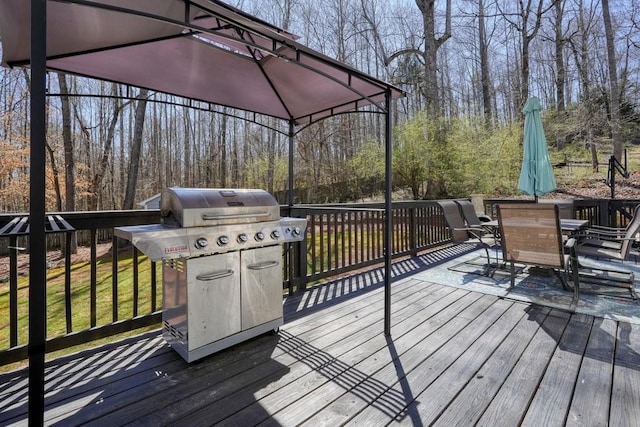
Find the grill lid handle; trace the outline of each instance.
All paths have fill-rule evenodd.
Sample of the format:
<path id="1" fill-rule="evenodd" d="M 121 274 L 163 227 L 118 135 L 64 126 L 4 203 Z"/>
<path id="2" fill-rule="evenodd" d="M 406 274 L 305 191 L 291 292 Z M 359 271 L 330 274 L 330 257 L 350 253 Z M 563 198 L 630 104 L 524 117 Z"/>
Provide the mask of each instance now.
<path id="1" fill-rule="evenodd" d="M 270 216 L 270 212 L 256 212 L 258 213 L 236 214 L 211 214 L 203 213 L 201 216 L 203 220 L 209 220 L 230 219 L 240 218 L 261 217 L 266 217 Z"/>

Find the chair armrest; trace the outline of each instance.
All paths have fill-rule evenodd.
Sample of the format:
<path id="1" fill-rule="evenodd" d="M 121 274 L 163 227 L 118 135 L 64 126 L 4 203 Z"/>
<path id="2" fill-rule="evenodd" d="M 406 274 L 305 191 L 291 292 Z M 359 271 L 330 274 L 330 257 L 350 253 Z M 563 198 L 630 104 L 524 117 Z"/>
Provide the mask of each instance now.
<path id="1" fill-rule="evenodd" d="M 593 240 L 599 240 L 613 242 L 620 242 L 628 240 L 629 241 L 636 241 L 637 237 L 634 236 L 630 237 L 616 236 L 612 236 L 593 234 L 576 234 L 572 236 L 579 239 L 584 241 Z"/>
<path id="2" fill-rule="evenodd" d="M 584 233 L 590 235 L 611 237 L 612 238 L 617 238 L 621 236 L 624 236 L 626 232 L 626 228 L 617 228 L 601 226 L 594 225 L 585 230 Z"/>
<path id="3" fill-rule="evenodd" d="M 473 237 L 477 239 L 482 240 L 482 236 L 486 233 L 486 229 L 482 228 L 474 227 L 466 227 L 462 228 L 454 228 L 451 230 L 456 231 L 465 231 L 472 235 Z"/>
<path id="4" fill-rule="evenodd" d="M 477 214 L 478 218 L 481 222 L 488 222 L 492 221 L 492 219 L 489 215 L 483 214 Z"/>

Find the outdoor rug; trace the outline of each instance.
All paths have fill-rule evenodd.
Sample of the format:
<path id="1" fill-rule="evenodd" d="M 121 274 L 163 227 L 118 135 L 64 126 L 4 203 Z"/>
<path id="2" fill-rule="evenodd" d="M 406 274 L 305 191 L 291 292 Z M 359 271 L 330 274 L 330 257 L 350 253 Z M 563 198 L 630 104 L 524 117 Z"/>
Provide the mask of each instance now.
<path id="1" fill-rule="evenodd" d="M 495 269 L 492 277 L 484 276 L 486 260 L 483 250 L 470 252 L 455 258 L 439 263 L 416 274 L 415 277 L 422 280 L 439 284 L 512 299 L 589 315 L 640 324 L 640 301 L 634 301 L 626 289 L 586 284 L 581 283 L 579 301 L 576 307 L 572 307 L 573 292 L 563 289 L 561 281 L 552 271 L 516 265 L 515 287 L 510 288 L 510 274 L 508 266 Z M 635 290 L 640 296 L 640 265 L 632 262 L 627 263 L 595 261 L 581 258 L 581 263 L 588 267 L 596 268 L 633 271 L 635 276 Z"/>

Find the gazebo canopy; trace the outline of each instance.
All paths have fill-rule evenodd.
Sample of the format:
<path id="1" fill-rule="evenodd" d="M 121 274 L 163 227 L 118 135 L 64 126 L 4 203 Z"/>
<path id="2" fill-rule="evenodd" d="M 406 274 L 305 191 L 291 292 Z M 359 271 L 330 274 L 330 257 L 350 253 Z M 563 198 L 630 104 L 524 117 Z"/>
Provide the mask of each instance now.
<path id="1" fill-rule="evenodd" d="M 285 120 L 289 123 L 289 189 L 293 187 L 293 127 L 374 103 L 385 116 L 385 290 L 384 331 L 390 336 L 392 218 L 391 213 L 391 99 L 403 96 L 402 90 L 319 53 L 297 42 L 292 34 L 215 0 L 1 0 L 0 5 L 0 38 L 3 50 L 2 65 L 30 67 L 32 72 L 31 86 L 30 223 L 29 239 L 33 242 L 45 242 L 45 83 L 46 69 L 132 85 L 192 99 L 267 115 Z M 29 424 L 42 425 L 44 406 L 44 360 L 46 337 L 46 245 L 34 245 L 30 253 L 29 300 Z"/>
<path id="2" fill-rule="evenodd" d="M 384 103 L 386 89 L 391 90 L 393 99 L 403 95 L 401 90 L 313 50 L 295 41 L 294 35 L 216 0 L 112 0 L 98 1 L 47 1 L 47 69 L 127 84 L 188 98 L 263 114 L 302 124 L 367 105 Z M 28 66 L 30 61 L 30 0 L 5 0 L 0 3 L 0 33 L 3 49 L 3 66 Z"/>

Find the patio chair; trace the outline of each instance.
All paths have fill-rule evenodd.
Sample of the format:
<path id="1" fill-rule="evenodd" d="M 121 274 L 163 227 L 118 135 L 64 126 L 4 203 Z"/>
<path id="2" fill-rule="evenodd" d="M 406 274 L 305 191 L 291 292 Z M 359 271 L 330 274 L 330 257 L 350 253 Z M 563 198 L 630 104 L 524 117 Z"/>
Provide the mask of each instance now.
<path id="1" fill-rule="evenodd" d="M 470 226 L 466 224 L 461 212 L 459 205 L 453 199 L 436 202 L 442 209 L 451 237 L 452 243 L 467 243 L 476 245 L 482 247 L 486 253 L 487 263 L 485 270 L 485 274 L 489 275 L 492 268 L 491 258 L 489 252 L 489 248 L 494 247 L 497 243 L 495 238 L 486 232 L 484 228 L 480 226 Z"/>
<path id="2" fill-rule="evenodd" d="M 593 226 L 589 228 L 583 233 L 578 235 L 579 243 L 577 250 L 579 255 L 588 257 L 601 258 L 623 262 L 627 260 L 632 252 L 633 242 L 637 240 L 640 229 L 640 204 L 635 207 L 632 219 L 625 228 L 615 228 L 600 226 Z"/>
<path id="3" fill-rule="evenodd" d="M 498 219 L 502 240 L 503 260 L 510 263 L 511 279 L 511 287 L 515 286 L 515 263 L 552 269 L 564 288 L 573 291 L 573 304 L 577 304 L 580 291 L 580 282 L 609 286 L 622 286 L 633 289 L 633 273 L 624 271 L 610 270 L 598 268 L 589 268 L 579 265 L 576 239 L 572 237 L 563 242 L 563 237 L 561 229 L 559 209 L 558 205 L 546 204 L 504 204 L 498 205 Z"/>
<path id="4" fill-rule="evenodd" d="M 575 253 L 575 239 L 568 239 L 564 244 L 560 224 L 559 209 L 557 205 L 531 203 L 519 204 L 499 204 L 497 208 L 503 255 L 503 261 L 510 264 L 511 280 L 511 287 L 515 287 L 515 263 L 552 269 L 561 282 L 563 287 L 574 292 L 573 303 L 577 303 L 579 295 L 578 265 Z"/>
<path id="5" fill-rule="evenodd" d="M 459 206 L 466 222 L 469 227 L 482 227 L 482 223 L 489 222 L 493 219 L 489 216 L 484 214 L 477 214 L 476 210 L 471 201 L 467 200 L 456 200 L 455 203 L 457 203 Z"/>

